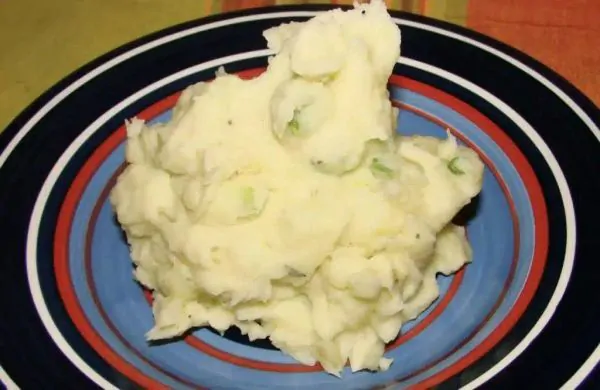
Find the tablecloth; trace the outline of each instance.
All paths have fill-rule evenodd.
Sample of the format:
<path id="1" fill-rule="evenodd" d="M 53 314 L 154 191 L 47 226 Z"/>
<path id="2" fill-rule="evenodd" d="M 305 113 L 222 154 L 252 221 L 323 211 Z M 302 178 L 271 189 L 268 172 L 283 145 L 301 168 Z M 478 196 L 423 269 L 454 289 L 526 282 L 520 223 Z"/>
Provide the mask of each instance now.
<path id="1" fill-rule="evenodd" d="M 327 1 L 301 0 L 0 0 L 0 131 L 37 96 L 69 73 L 98 56 L 135 38 L 171 25 L 214 13 L 244 8 L 281 4 L 322 3 Z M 515 46 L 550 66 L 572 82 L 592 99 L 596 104 L 600 106 L 600 0 L 387 0 L 389 8 L 408 11 L 429 16 L 472 28 Z M 330 3 L 347 4 L 353 0 L 333 1 Z"/>

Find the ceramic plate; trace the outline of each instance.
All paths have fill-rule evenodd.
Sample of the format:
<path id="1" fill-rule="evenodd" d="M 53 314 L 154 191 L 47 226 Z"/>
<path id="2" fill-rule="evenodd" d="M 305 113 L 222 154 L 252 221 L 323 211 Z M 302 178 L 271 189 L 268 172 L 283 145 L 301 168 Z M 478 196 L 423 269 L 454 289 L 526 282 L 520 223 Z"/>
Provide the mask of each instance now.
<path id="1" fill-rule="evenodd" d="M 574 388 L 588 376 L 600 358 L 600 307 L 597 303 L 600 269 L 595 241 L 597 233 L 600 160 L 600 111 L 571 85 L 544 66 L 508 46 L 462 28 L 414 15 L 392 13 L 403 33 L 402 55 L 390 80 L 391 97 L 399 110 L 399 132 L 444 136 L 446 128 L 479 153 L 486 165 L 482 194 L 460 216 L 474 250 L 473 263 L 451 277 L 440 276 L 441 297 L 415 321 L 405 324 L 399 337 L 388 345 L 385 355 L 395 360 L 389 371 L 378 373 L 344 371 L 341 379 L 328 375 L 318 366 L 302 366 L 265 341 L 251 342 L 233 329 L 222 336 L 210 329 L 198 329 L 179 341 L 150 346 L 143 337 L 153 322 L 147 294 L 133 281 L 128 249 L 106 197 L 124 166 L 124 120 L 137 115 L 151 122 L 168 120 L 179 92 L 191 83 L 211 79 L 218 67 L 252 78 L 263 70 L 270 54 L 260 33 L 269 27 L 294 20 L 304 20 L 327 6 L 269 8 L 220 15 L 184 24 L 135 41 L 91 63 L 60 82 L 26 109 L 0 136 L 0 230 L 2 234 L 2 308 L 0 358 L 3 380 L 10 388 L 15 382 L 23 389 L 145 388 L 150 389 L 379 389 L 534 388 L 539 389 Z"/>

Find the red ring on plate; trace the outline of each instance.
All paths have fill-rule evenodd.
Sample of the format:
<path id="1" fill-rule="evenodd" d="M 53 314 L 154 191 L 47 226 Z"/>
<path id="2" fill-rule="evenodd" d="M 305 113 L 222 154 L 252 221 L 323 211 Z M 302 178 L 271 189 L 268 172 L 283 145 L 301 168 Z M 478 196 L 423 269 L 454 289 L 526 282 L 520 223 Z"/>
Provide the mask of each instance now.
<path id="1" fill-rule="evenodd" d="M 275 363 L 253 360 L 237 356 L 221 350 L 207 343 L 201 339 L 193 335 L 189 335 L 183 339 L 187 344 L 204 353 L 223 361 L 240 366 L 259 370 L 263 371 L 295 373 L 304 372 L 318 372 L 323 371 L 322 365 L 318 364 L 310 366 L 294 363 Z M 413 328 L 407 332 L 401 335 L 392 343 L 386 346 L 386 351 L 393 349 L 415 337 L 429 326 L 445 309 L 451 301 L 461 284 L 464 276 L 464 268 L 463 268 L 455 274 L 451 283 L 445 295 L 431 312 Z M 145 298 L 149 305 L 152 305 L 152 297 L 150 292 L 146 290 L 144 293 Z"/>
<path id="2" fill-rule="evenodd" d="M 146 359 L 133 347 L 129 344 L 114 325 L 106 313 L 97 297 L 95 285 L 91 271 L 91 239 L 98 214 L 118 176 L 126 166 L 122 165 L 111 177 L 102 191 L 95 205 L 88 223 L 88 230 L 86 235 L 85 254 L 85 260 L 86 278 L 94 301 L 103 320 L 107 326 L 124 345 L 138 357 L 156 369 L 176 380 L 185 381 L 163 370 Z M 259 361 L 233 355 L 215 347 L 193 335 L 189 335 L 183 340 L 189 345 L 203 353 L 223 361 L 240 366 L 263 371 L 280 372 L 318 372 L 323 370 L 320 364 L 309 366 L 293 363 L 276 363 Z M 427 328 L 445 309 L 456 293 L 464 277 L 464 268 L 455 274 L 447 292 L 430 313 L 413 328 L 399 337 L 391 344 L 387 346 L 386 351 L 395 348 L 413 338 Z M 99 166 L 121 142 L 125 141 L 126 136 L 123 128 L 118 131 L 118 135 L 113 134 L 105 143 L 111 143 L 113 149 L 107 149 L 106 153 L 91 157 Z M 172 99 L 176 99 L 180 94 L 175 94 L 167 99 L 173 103 Z M 151 303 L 150 295 L 146 292 L 146 298 Z M 407 106 L 407 108 L 420 114 L 419 111 Z M 162 112 L 169 108 L 162 105 Z M 86 186 L 91 176 L 86 179 Z M 78 197 L 76 203 L 80 202 Z M 148 119 L 144 116 L 139 116 Z"/>
<path id="3" fill-rule="evenodd" d="M 70 186 L 60 210 L 55 232 L 53 249 L 54 259 L 54 270 L 59 294 L 69 315 L 79 332 L 99 355 L 120 372 L 148 390 L 168 390 L 168 387 L 148 376 L 117 354 L 102 338 L 95 330 L 87 318 L 77 299 L 69 271 L 69 236 L 71 231 L 73 218 L 80 199 L 89 182 L 102 163 L 126 138 L 126 126 L 121 126 L 102 143 L 92 154 L 80 170 Z M 166 371 L 145 358 L 118 332 L 99 303 L 95 290 L 93 279 L 86 263 L 86 278 L 93 298 L 105 323 L 120 341 L 137 356 L 152 367 L 175 380 L 197 389 L 201 388 Z M 137 117 L 145 120 L 149 120 L 174 107 L 181 93 L 173 94 L 143 110 Z M 263 70 L 251 70 L 239 73 L 240 77 L 249 78 Z M 88 238 L 90 232 L 87 230 L 86 239 L 85 257 L 89 257 Z M 96 218 L 99 211 L 97 203 L 92 214 L 92 219 Z M 106 187 L 103 192 L 108 196 Z M 115 174 L 112 179 L 117 179 Z"/>
<path id="4" fill-rule="evenodd" d="M 536 243 L 532 267 L 524 288 L 515 305 L 509 314 L 487 339 L 457 363 L 417 385 L 428 387 L 440 382 L 469 365 L 497 343 L 510 329 L 522 314 L 537 288 L 545 264 L 548 240 L 546 207 L 537 178 L 525 158 L 513 143 L 495 124 L 465 103 L 430 86 L 405 78 L 393 76 L 390 82 L 432 98 L 452 108 L 475 123 L 491 137 L 503 150 L 517 169 L 526 186 L 534 212 L 536 224 Z M 146 376 L 115 353 L 94 330 L 77 301 L 68 270 L 68 242 L 72 219 L 80 197 L 96 170 L 104 160 L 125 138 L 125 129 L 122 127 L 108 138 L 93 154 L 80 171 L 71 186 L 60 211 L 54 248 L 56 276 L 60 294 L 69 314 L 80 332 L 93 347 L 111 364 L 124 374 L 147 388 L 164 388 L 163 385 Z M 264 370 L 294 372 L 319 371 L 320 366 L 287 365 L 254 361 L 229 355 L 197 339 L 189 344 L 195 345 L 199 342 L 203 344 L 203 352 L 231 363 Z M 174 94 L 143 111 L 139 116 L 148 119 L 173 106 L 180 94 Z M 251 77 L 261 73 L 263 69 L 254 69 L 239 73 L 243 77 Z M 494 172 L 507 195 L 507 191 L 500 177 Z M 160 368 L 144 359 L 156 369 L 165 372 Z M 514 206 L 509 196 L 508 198 L 514 214 Z M 403 336 L 408 337 L 415 328 Z M 288 366 L 298 366 L 298 369 L 292 369 Z M 429 116 L 430 121 L 437 119 Z M 277 365 L 286 367 L 280 367 L 273 369 Z M 420 371 L 409 376 L 417 375 Z"/>
<path id="5" fill-rule="evenodd" d="M 429 85 L 399 76 L 394 75 L 389 79 L 392 84 L 420 93 L 453 109 L 474 123 L 489 136 L 490 136 L 508 157 L 515 167 L 524 183 L 532 208 L 535 228 L 534 237 L 534 251 L 530 270 L 523 288 L 510 312 L 492 332 L 489 336 L 465 356 L 449 367 L 411 387 L 411 389 L 428 389 L 440 383 L 463 370 L 481 357 L 501 340 L 513 327 L 525 311 L 539 285 L 547 259 L 549 240 L 549 234 L 547 208 L 541 186 L 533 169 L 523 154 L 513 142 L 497 125 L 474 108 L 453 96 Z M 514 214 L 514 205 L 509 195 L 511 209 Z M 480 153 L 485 162 L 489 163 L 484 154 Z M 467 140 L 461 139 L 471 145 Z M 503 181 L 498 181 L 504 186 Z"/>
<path id="6" fill-rule="evenodd" d="M 71 319 L 82 336 L 105 360 L 123 374 L 147 389 L 168 390 L 168 387 L 149 377 L 119 355 L 103 340 L 90 323 L 77 299 L 69 271 L 69 251 L 68 244 L 74 215 L 81 197 L 87 185 L 101 164 L 123 140 L 126 136 L 126 131 L 123 125 L 102 143 L 85 163 L 70 186 L 60 210 L 57 223 L 54 240 L 54 268 L 56 280 L 60 296 Z M 171 108 L 176 102 L 178 96 L 173 95 L 142 111 L 138 117 L 143 118 L 151 118 Z M 140 354 L 135 354 L 154 368 L 168 376 L 173 377 L 172 375 L 148 360 Z M 107 322 L 110 328 L 124 345 L 135 352 L 132 346 L 118 333 L 114 331 L 114 326 Z M 104 310 L 98 305 L 102 317 L 107 318 Z M 184 382 L 186 385 L 194 387 L 196 385 Z M 94 301 L 98 302 L 96 296 L 92 294 Z M 180 378 L 172 378 L 180 382 Z M 87 278 L 88 285 L 91 280 Z"/>

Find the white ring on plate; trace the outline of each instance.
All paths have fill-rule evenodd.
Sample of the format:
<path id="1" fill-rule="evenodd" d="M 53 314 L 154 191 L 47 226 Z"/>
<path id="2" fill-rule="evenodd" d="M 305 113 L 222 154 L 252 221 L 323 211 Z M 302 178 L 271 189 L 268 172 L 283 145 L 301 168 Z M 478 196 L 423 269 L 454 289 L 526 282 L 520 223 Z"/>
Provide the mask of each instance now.
<path id="1" fill-rule="evenodd" d="M 7 390 L 18 390 L 20 389 L 8 375 L 4 369 L 0 366 L 0 383 L 1 383 L 5 386 Z"/>
<path id="2" fill-rule="evenodd" d="M 137 55 L 162 45 L 193 34 L 225 26 L 260 20 L 295 17 L 309 17 L 320 13 L 311 11 L 291 11 L 245 16 L 215 22 L 183 30 L 141 45 L 110 60 L 87 73 L 54 96 L 20 129 L 0 155 L 0 168 L 19 143 L 34 127 L 38 122 L 69 95 L 91 80 L 113 67 Z M 567 194 L 568 200 L 564 199 L 567 215 L 567 231 L 571 233 L 567 238 L 567 248 L 572 257 L 565 261 L 557 287 L 553 294 L 549 305 L 538 322 L 526 337 L 518 346 L 493 367 L 464 388 L 469 389 L 482 384 L 511 362 L 539 333 L 554 312 L 558 303 L 562 297 L 572 268 L 575 243 L 574 228 L 575 219 L 572 202 L 565 179 L 555 159 L 553 159 L 554 168 L 551 166 L 560 186 L 562 181 L 566 194 L 561 187 L 561 196 Z M 544 77 L 519 61 L 491 47 L 477 41 L 443 29 L 416 22 L 394 19 L 396 23 L 436 33 L 475 46 L 496 56 L 520 69 L 538 81 L 555 94 L 580 117 L 600 141 L 600 131 L 591 119 L 570 97 Z M 42 208 L 40 201 L 43 195 L 47 195 L 51 187 L 47 187 L 50 178 L 50 174 L 39 196 L 30 221 L 27 244 L 27 263 L 30 288 L 37 310 L 47 328 L 48 322 L 57 330 L 50 316 L 40 291 L 35 262 L 35 245 L 37 238 L 37 226 Z M 58 331 L 57 336 L 67 348 L 68 353 L 63 352 L 81 370 L 98 384 L 114 388 L 111 384 L 102 378 L 77 356 Z M 574 379 L 578 384 L 600 360 L 600 356 L 594 356 L 587 372 L 577 372 L 581 380 Z M 57 168 L 60 161 L 64 161 L 61 156 L 51 173 Z M 559 173 L 558 177 L 553 169 L 558 167 Z M 532 134 L 540 138 L 531 128 Z M 547 146 L 543 143 L 548 152 L 552 155 Z M 516 349 L 521 351 L 513 354 Z M 517 113 L 513 111 L 516 116 L 520 118 Z"/>
<path id="3" fill-rule="evenodd" d="M 28 276 L 33 297 L 44 324 L 59 347 L 77 367 L 89 376 L 93 375 L 95 381 L 99 379 L 99 375 L 81 359 L 65 340 L 54 323 L 45 304 L 38 278 L 36 248 L 39 225 L 47 199 L 59 176 L 79 147 L 104 124 L 128 106 L 150 93 L 177 80 L 203 70 L 246 59 L 264 57 L 273 53 L 268 50 L 261 50 L 233 55 L 190 67 L 156 82 L 130 96 L 106 112 L 82 132 L 68 147 L 52 169 L 41 190 L 35 205 L 30 224 L 27 242 L 27 254 Z M 526 337 L 506 356 L 491 369 L 465 387 L 471 389 L 483 383 L 505 367 L 521 353 L 542 330 L 553 314 L 566 288 L 573 266 L 575 242 L 575 219 L 572 200 L 566 180 L 554 156 L 543 140 L 523 118 L 505 103 L 493 95 L 470 82 L 446 71 L 418 61 L 407 58 L 400 58 L 399 63 L 420 69 L 447 79 L 471 91 L 495 106 L 523 130 L 540 151 L 549 165 L 558 183 L 565 207 L 567 234 L 565 261 L 562 269 L 560 278 L 550 302 L 534 327 Z M 101 385 L 107 386 L 104 380 Z"/>
<path id="4" fill-rule="evenodd" d="M 73 349 L 63 336 L 51 316 L 44 299 L 37 271 L 37 253 L 38 229 L 46 202 L 55 184 L 63 170 L 77 150 L 105 123 L 131 104 L 152 92 L 181 78 L 207 69 L 250 58 L 264 57 L 272 53 L 266 50 L 261 50 L 255 52 L 243 53 L 221 58 L 191 67 L 153 83 L 130 96 L 106 112 L 85 129 L 69 146 L 63 153 L 48 175 L 40 191 L 33 210 L 29 225 L 26 248 L 27 272 L 29 287 L 37 310 L 49 334 L 60 349 L 76 367 L 102 388 L 119 390 L 89 366 Z"/>
<path id="5" fill-rule="evenodd" d="M 600 344 L 596 348 L 580 368 L 576 372 L 559 390 L 571 390 L 577 388 L 594 368 L 597 362 L 600 361 Z"/>
<path id="6" fill-rule="evenodd" d="M 574 264 L 576 240 L 576 227 L 574 207 L 570 191 L 565 177 L 556 159 L 539 134 L 532 128 L 530 124 L 508 105 L 484 89 L 462 78 L 444 70 L 424 63 L 401 57 L 400 63 L 419 68 L 449 80 L 461 86 L 490 103 L 513 121 L 530 139 L 542 154 L 546 162 L 549 166 L 557 182 L 562 199 L 564 203 L 566 221 L 566 239 L 565 258 L 558 282 L 548 304 L 534 326 L 524 338 L 506 355 L 490 369 L 461 388 L 461 390 L 472 390 L 483 384 L 506 367 L 527 348 L 532 341 L 536 338 L 551 319 L 566 290 Z"/>

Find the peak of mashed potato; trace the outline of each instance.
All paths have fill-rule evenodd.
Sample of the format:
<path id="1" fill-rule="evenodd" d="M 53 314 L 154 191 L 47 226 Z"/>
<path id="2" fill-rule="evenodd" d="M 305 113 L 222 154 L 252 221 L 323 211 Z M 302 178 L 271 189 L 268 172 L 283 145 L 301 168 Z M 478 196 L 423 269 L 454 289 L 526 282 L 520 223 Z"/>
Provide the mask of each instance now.
<path id="1" fill-rule="evenodd" d="M 325 12 L 306 22 L 285 24 L 265 31 L 266 44 L 275 52 L 265 73 L 248 81 L 220 70 L 214 82 L 194 84 L 183 92 L 168 123 L 149 126 L 137 118 L 127 123 L 126 166 L 111 194 L 111 201 L 131 247 L 135 279 L 153 292 L 154 327 L 147 334 L 148 339 L 172 338 L 192 327 L 209 326 L 221 331 L 235 325 L 252 339 L 269 337 L 273 344 L 305 365 L 320 363 L 327 372 L 338 375 L 348 362 L 352 370 L 386 370 L 393 361 L 384 357 L 384 345 L 396 338 L 403 323 L 413 319 L 438 297 L 436 273 L 452 274 L 471 259 L 464 229 L 449 223 L 455 214 L 481 190 L 483 166 L 475 152 L 458 145 L 450 134 L 446 139 L 396 136 L 396 112 L 389 100 L 386 83 L 400 54 L 400 32 L 380 0 L 346 11 Z"/>

